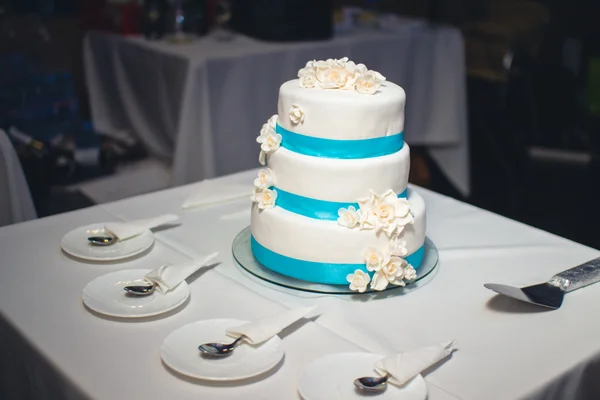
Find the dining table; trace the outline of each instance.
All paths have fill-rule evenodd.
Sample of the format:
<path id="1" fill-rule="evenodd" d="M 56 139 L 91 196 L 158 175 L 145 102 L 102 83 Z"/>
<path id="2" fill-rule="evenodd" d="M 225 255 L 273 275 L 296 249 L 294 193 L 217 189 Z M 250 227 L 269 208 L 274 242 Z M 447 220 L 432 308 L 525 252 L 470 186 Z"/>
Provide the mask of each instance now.
<path id="1" fill-rule="evenodd" d="M 600 309 L 600 284 L 568 293 L 561 308 L 551 311 L 495 295 L 483 285 L 492 282 L 522 286 L 544 282 L 556 273 L 599 256 L 599 251 L 417 186 L 410 186 L 424 198 L 427 208 L 427 235 L 439 251 L 439 262 L 431 274 L 415 284 L 376 294 L 332 294 L 307 292 L 280 286 L 260 279 L 239 266 L 232 255 L 232 242 L 250 224 L 251 192 L 256 169 L 212 179 L 211 196 L 216 197 L 233 185 L 248 185 L 248 196 L 212 202 L 195 208 L 181 209 L 186 199 L 200 190 L 204 181 L 0 228 L 0 399 L 299 399 L 298 382 L 308 364 L 320 357 L 340 353 L 394 354 L 454 339 L 456 350 L 448 359 L 423 372 L 429 400 L 486 399 L 596 399 L 600 389 L 597 378 L 600 368 L 600 322 L 595 316 Z M 191 322 L 222 318 L 253 320 L 290 309 L 315 306 L 319 314 L 288 327 L 279 334 L 285 355 L 278 365 L 260 376 L 232 382 L 199 380 L 177 374 L 161 361 L 160 346 L 171 332 Z M 107 273 L 188 261 L 219 251 L 218 263 L 200 270 L 186 280 L 192 296 L 180 307 L 163 315 L 139 319 L 122 319 L 99 315 L 82 303 L 82 289 L 92 280 Z M 146 253 L 116 263 L 82 261 L 61 251 L 61 238 L 75 227 L 95 223 L 129 221 L 161 214 L 177 214 L 182 224 L 154 231 L 155 243 Z"/>
<path id="2" fill-rule="evenodd" d="M 85 74 L 92 118 L 96 131 L 119 135 L 125 130 L 141 141 L 152 156 L 168 161 L 172 167 L 171 184 L 175 186 L 246 170 L 256 166 L 256 155 L 245 150 L 253 145 L 263 123 L 277 111 L 279 89 L 282 83 L 297 78 L 298 70 L 304 67 L 307 61 L 347 57 L 383 74 L 388 80 L 402 86 L 407 96 L 404 133 L 408 144 L 425 148 L 450 182 L 466 197 L 470 192 L 469 140 L 467 122 L 466 58 L 462 33 L 457 27 L 406 18 L 387 29 L 357 29 L 347 32 L 337 32 L 329 40 L 288 42 L 266 41 L 236 33 L 228 40 L 222 40 L 217 33 L 178 42 L 167 37 L 161 40 L 148 40 L 140 35 L 126 36 L 94 31 L 87 34 L 84 41 Z"/>

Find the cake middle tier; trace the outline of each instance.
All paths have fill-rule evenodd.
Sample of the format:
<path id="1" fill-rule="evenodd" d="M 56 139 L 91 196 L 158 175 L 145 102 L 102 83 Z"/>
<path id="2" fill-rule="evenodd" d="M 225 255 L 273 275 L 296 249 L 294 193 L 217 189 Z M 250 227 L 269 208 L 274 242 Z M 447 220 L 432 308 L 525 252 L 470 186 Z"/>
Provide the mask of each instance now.
<path id="1" fill-rule="evenodd" d="M 295 195 L 317 200 L 346 203 L 356 203 L 357 199 L 367 197 L 371 189 L 379 194 L 391 189 L 398 194 L 403 193 L 407 188 L 410 165 L 410 148 L 405 143 L 401 150 L 389 155 L 365 159 L 334 159 L 314 157 L 296 153 L 284 148 L 280 148 L 268 156 L 268 165 L 273 174 L 275 188 Z"/>

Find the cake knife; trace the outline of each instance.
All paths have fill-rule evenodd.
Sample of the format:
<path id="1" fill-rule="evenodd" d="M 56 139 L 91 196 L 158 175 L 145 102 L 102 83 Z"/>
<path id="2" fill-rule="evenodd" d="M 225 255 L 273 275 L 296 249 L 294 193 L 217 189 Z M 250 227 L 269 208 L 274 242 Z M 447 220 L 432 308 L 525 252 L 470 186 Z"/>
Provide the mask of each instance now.
<path id="1" fill-rule="evenodd" d="M 557 309 L 561 307 L 563 300 L 565 294 L 600 281 L 600 257 L 554 275 L 548 282 L 522 288 L 499 284 L 490 283 L 484 284 L 485 287 L 499 294 L 521 301 L 552 309 Z"/>

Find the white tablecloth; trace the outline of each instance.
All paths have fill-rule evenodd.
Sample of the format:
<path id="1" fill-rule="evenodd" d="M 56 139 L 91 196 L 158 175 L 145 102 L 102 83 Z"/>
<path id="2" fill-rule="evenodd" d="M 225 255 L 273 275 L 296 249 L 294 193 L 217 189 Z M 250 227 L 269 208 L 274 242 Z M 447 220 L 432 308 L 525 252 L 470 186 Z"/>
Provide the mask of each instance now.
<path id="1" fill-rule="evenodd" d="M 600 302 L 600 284 L 569 293 L 561 309 L 554 311 L 542 311 L 508 299 L 495 298 L 482 284 L 489 282 L 525 285 L 543 281 L 557 272 L 598 256 L 597 251 L 417 187 L 428 205 L 428 235 L 439 247 L 440 265 L 431 280 L 410 292 L 363 301 L 357 297 L 312 294 L 286 289 L 263 282 L 241 270 L 232 259 L 230 246 L 236 234 L 249 224 L 249 201 L 239 200 L 184 212 L 180 206 L 197 185 L 191 185 L 0 229 L 0 305 L 2 345 L 0 349 L 0 398 L 182 399 L 299 399 L 295 388 L 304 366 L 319 355 L 352 351 L 393 352 L 455 339 L 459 349 L 450 360 L 425 376 L 431 400 L 458 399 L 586 399 L 598 397 L 597 373 L 600 362 L 600 324 L 595 316 Z M 203 383 L 178 377 L 160 363 L 159 347 L 166 336 L 176 328 L 197 320 L 220 317 L 254 319 L 294 306 L 319 305 L 322 314 L 318 319 L 284 335 L 285 362 L 265 378 L 230 384 Z M 121 322 L 97 316 L 86 310 L 81 302 L 81 290 L 91 279 L 117 269 L 148 268 L 167 262 L 177 262 L 214 251 L 220 251 L 222 264 L 191 281 L 191 299 L 184 309 L 167 317 L 133 322 Z M 59 246 L 62 235 L 77 226 L 109 220 L 129 220 L 150 215 L 179 212 L 183 225 L 158 232 L 154 248 L 147 256 L 117 264 L 106 265 L 80 263 L 61 253 Z M 216 180 L 221 183 L 252 183 L 254 170 Z M 3 397 L 3 390 L 18 394 Z"/>
<path id="2" fill-rule="evenodd" d="M 8 137 L 4 131 L 0 129 L 0 226 L 27 221 L 36 218 L 36 213 L 27 182 L 24 175 L 19 159 Z"/>
<path id="3" fill-rule="evenodd" d="M 466 113 L 465 59 L 461 33 L 457 29 L 413 23 L 395 32 L 362 32 L 336 38 L 330 41 L 286 44 L 261 42 L 240 35 L 230 42 L 219 42 L 208 36 L 189 45 L 174 45 L 167 42 L 149 42 L 142 38 L 124 37 L 95 33 L 88 35 L 85 42 L 86 73 L 93 119 L 97 128 L 109 132 L 121 129 L 131 129 L 139 135 L 154 155 L 172 159 L 174 166 L 173 184 L 177 185 L 257 167 L 256 137 L 263 123 L 276 112 L 279 85 L 297 76 L 297 72 L 308 60 L 347 56 L 383 73 L 388 79 L 403 86 L 407 94 L 405 135 L 408 144 L 429 146 L 433 156 L 451 181 L 466 195 L 469 191 L 468 148 Z"/>

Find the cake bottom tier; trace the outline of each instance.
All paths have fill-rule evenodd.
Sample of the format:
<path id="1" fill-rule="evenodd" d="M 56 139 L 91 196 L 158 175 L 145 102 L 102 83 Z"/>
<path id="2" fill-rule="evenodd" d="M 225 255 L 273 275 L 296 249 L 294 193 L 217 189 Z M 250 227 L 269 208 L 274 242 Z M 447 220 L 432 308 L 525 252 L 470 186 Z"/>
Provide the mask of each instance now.
<path id="1" fill-rule="evenodd" d="M 367 272 L 364 259 L 366 248 L 372 247 L 386 251 L 389 247 L 389 238 L 383 233 L 378 234 L 372 230 L 349 229 L 338 225 L 336 221 L 325 221 L 308 218 L 277 207 L 261 211 L 253 204 L 251 228 L 252 233 L 251 248 L 256 259 L 264 266 L 276 272 L 297 279 L 318 283 L 347 285 L 346 277 L 357 269 Z M 405 240 L 408 253 L 404 258 L 416 269 L 421 265 L 424 255 L 425 229 L 425 205 L 423 199 L 413 190 L 409 188 L 408 197 L 414 217 L 414 223 L 405 227 L 401 238 Z"/>

